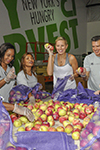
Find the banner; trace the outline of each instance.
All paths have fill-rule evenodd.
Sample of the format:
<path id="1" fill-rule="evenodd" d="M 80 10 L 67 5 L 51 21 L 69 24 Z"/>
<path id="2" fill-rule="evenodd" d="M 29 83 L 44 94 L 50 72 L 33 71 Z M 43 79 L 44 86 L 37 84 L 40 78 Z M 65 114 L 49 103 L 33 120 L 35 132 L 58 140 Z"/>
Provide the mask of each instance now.
<path id="1" fill-rule="evenodd" d="M 76 0 L 1 0 L 0 3 L 0 44 L 4 43 L 5 42 L 9 42 L 15 46 L 16 50 L 16 54 L 15 65 L 14 63 L 17 72 L 18 73 L 20 60 L 26 49 L 26 42 L 33 42 L 37 41 L 42 42 L 46 42 L 55 43 L 55 41 L 58 36 L 62 36 L 66 38 L 68 42 L 68 50 L 71 53 L 80 55 L 86 51 L 86 10 L 84 1 Z M 29 48 L 33 50 L 31 44 Z M 38 47 L 36 51 L 39 51 Z"/>

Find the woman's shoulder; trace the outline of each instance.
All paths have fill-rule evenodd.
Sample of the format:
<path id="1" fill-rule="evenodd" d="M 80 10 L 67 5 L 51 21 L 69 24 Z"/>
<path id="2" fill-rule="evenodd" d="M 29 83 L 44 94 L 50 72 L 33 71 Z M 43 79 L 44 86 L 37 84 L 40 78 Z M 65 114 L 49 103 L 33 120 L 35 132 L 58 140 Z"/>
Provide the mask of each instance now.
<path id="1" fill-rule="evenodd" d="M 17 76 L 21 76 L 25 74 L 24 73 L 22 69 L 17 75 Z"/>

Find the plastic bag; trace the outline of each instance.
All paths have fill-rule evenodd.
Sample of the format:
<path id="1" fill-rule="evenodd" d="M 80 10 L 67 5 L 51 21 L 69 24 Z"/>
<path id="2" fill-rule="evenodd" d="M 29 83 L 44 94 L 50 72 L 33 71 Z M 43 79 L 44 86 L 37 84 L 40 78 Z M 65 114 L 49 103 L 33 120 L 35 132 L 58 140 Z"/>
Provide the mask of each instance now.
<path id="1" fill-rule="evenodd" d="M 17 136 L 17 140 L 19 145 L 23 144 L 24 145 L 29 149 L 27 150 L 74 150 L 78 147 L 74 144 L 74 140 L 70 137 L 72 136 L 68 136 L 66 133 L 62 132 L 52 132 L 34 131 L 30 130 L 32 131 L 23 132 L 19 133 L 21 132 L 17 132 L 15 135 Z M 59 143 L 57 142 L 60 141 Z"/>
<path id="2" fill-rule="evenodd" d="M 5 150 L 8 142 L 10 141 L 10 129 L 11 125 L 10 122 L 10 118 L 9 114 L 6 110 L 2 103 L 2 99 L 4 98 L 0 97 L 0 150 Z"/>
<path id="3" fill-rule="evenodd" d="M 53 90 L 51 98 L 52 97 L 54 99 L 58 99 L 59 95 L 63 93 L 64 91 L 65 86 L 70 76 L 71 75 L 67 76 L 66 76 L 62 79 L 58 78 L 55 86 Z"/>
<path id="4" fill-rule="evenodd" d="M 34 95 L 35 99 L 44 99 L 50 96 L 52 95 L 50 93 L 45 91 L 46 90 L 41 90 L 38 88 L 42 85 L 39 83 L 38 83 L 33 87 L 32 88 L 32 95 Z"/>
<path id="5" fill-rule="evenodd" d="M 13 88 L 12 89 L 9 94 L 9 103 L 13 103 L 13 105 L 16 101 L 18 104 L 21 100 L 22 101 L 26 102 L 28 99 L 28 95 L 32 90 L 33 89 L 29 87 L 21 84 L 19 85 L 18 85 Z"/>
<path id="6" fill-rule="evenodd" d="M 80 144 L 81 150 L 100 150 L 100 104 L 99 107 L 98 107 L 96 112 L 94 114 L 90 121 L 86 126 L 82 132 L 81 131 L 80 140 Z"/>

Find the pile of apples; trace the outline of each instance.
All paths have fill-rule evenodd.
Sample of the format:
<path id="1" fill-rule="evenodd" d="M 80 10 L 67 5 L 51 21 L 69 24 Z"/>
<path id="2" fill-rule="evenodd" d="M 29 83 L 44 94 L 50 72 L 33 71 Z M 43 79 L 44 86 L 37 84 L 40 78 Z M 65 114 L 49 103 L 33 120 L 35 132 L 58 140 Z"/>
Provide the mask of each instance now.
<path id="1" fill-rule="evenodd" d="M 51 99 L 48 101 L 43 102 L 42 100 L 38 99 L 36 99 L 36 101 L 34 105 L 29 104 L 29 105 L 26 103 L 20 103 L 18 104 L 31 109 L 35 117 L 35 119 L 33 122 L 29 122 L 29 120 L 24 116 L 20 116 L 22 115 L 17 116 L 17 114 L 13 113 L 10 116 L 13 124 L 17 129 L 17 131 L 28 131 L 32 130 L 43 131 L 52 131 L 50 132 L 56 131 L 61 132 L 65 132 L 68 134 L 72 135 L 72 138 L 75 140 L 79 140 L 81 131 L 83 130 L 90 121 L 93 115 L 96 110 L 96 107 L 94 110 L 94 106 L 91 104 L 88 106 L 87 104 L 81 103 L 73 103 L 61 101 L 54 101 Z"/>
<path id="2" fill-rule="evenodd" d="M 80 147 L 84 147 L 87 143 L 89 143 L 91 139 L 94 140 L 92 138 L 97 136 L 98 133 L 99 135 L 97 139 L 95 138 L 93 143 L 91 143 L 91 146 L 92 150 L 100 150 L 100 132 L 99 134 L 100 130 L 99 132 L 100 128 L 100 107 L 98 107 L 96 112 L 94 114 L 90 121 L 86 126 L 87 127 L 83 129 L 80 135 Z"/>

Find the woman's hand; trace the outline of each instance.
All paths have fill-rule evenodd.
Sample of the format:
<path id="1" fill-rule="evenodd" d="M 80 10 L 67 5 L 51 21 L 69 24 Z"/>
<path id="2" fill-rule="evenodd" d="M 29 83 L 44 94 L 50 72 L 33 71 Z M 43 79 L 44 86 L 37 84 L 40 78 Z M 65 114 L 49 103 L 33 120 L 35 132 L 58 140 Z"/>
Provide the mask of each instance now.
<path id="1" fill-rule="evenodd" d="M 97 91 L 93 93 L 96 95 L 99 95 L 100 94 L 100 90 Z"/>
<path id="2" fill-rule="evenodd" d="M 15 79 L 16 75 L 15 74 L 15 70 L 13 66 L 10 71 L 9 71 L 7 75 L 4 79 L 7 83 L 10 81 L 10 80 Z"/>

